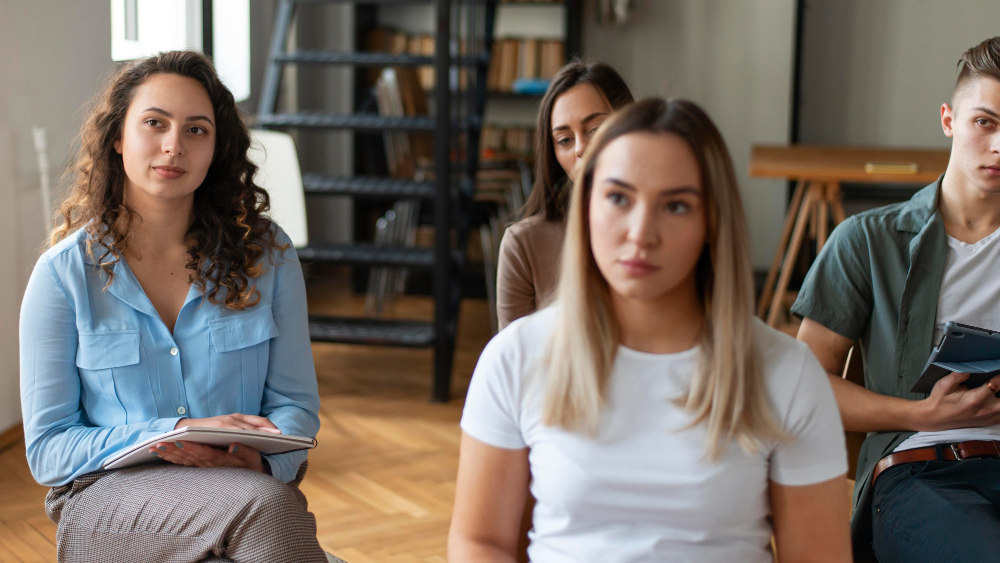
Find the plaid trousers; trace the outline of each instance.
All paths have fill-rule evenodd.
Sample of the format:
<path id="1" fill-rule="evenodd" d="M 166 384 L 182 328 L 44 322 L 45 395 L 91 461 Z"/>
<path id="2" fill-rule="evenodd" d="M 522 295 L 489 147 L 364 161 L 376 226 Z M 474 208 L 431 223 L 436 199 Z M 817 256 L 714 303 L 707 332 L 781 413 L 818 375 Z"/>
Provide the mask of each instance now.
<path id="1" fill-rule="evenodd" d="M 294 481 L 288 485 L 271 476 L 243 468 L 199 468 L 165 464 L 146 465 L 85 475 L 68 484 L 51 489 L 44 504 L 48 517 L 58 524 L 57 539 L 58 560 L 65 563 L 88 562 L 116 563 L 137 562 L 186 563 L 208 561 L 327 563 L 327 559 L 317 540 L 315 518 L 307 509 L 307 501 L 298 486 L 305 474 L 307 462 L 303 462 Z"/>

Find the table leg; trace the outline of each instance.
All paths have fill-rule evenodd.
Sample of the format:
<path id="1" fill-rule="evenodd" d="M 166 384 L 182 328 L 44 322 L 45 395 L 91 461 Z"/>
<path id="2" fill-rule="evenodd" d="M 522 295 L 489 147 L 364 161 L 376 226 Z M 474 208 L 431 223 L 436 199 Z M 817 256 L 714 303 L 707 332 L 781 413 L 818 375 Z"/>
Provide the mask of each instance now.
<path id="1" fill-rule="evenodd" d="M 790 243 L 784 258 L 774 295 L 771 302 L 767 318 L 767 324 L 772 327 L 776 326 L 779 314 L 783 308 L 783 301 L 801 245 L 805 236 L 807 224 L 809 223 L 814 201 L 823 197 L 821 184 L 809 182 L 806 193 L 798 211 L 795 224 Z"/>
<path id="2" fill-rule="evenodd" d="M 765 318 L 785 252 L 788 246 L 795 222 L 805 191 L 806 181 L 799 180 L 794 190 L 792 199 L 788 208 L 782 234 L 779 240 L 779 245 L 774 255 L 760 299 L 757 313 L 760 318 Z"/>
<path id="3" fill-rule="evenodd" d="M 838 182 L 831 182 L 827 184 L 828 194 L 828 199 L 831 203 L 831 211 L 836 225 L 839 224 L 845 220 L 846 216 L 843 205 L 840 187 Z"/>
<path id="4" fill-rule="evenodd" d="M 824 188 L 824 197 L 819 199 L 816 203 L 817 213 L 817 226 L 816 253 L 819 254 L 825 244 L 828 237 L 829 223 L 829 212 L 830 202 L 828 201 L 829 191 Z"/>

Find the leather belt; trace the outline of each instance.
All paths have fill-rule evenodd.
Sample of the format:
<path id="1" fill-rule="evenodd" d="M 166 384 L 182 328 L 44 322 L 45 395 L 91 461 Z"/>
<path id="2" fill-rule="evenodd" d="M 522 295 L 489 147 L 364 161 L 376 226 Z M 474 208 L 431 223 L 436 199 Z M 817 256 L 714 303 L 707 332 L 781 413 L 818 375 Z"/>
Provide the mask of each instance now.
<path id="1" fill-rule="evenodd" d="M 872 478 L 872 485 L 882 471 L 899 464 L 926 461 L 959 461 L 971 458 L 1000 458 L 1000 441 L 965 441 L 961 442 L 940 444 L 933 446 L 895 452 L 884 457 L 876 464 Z"/>

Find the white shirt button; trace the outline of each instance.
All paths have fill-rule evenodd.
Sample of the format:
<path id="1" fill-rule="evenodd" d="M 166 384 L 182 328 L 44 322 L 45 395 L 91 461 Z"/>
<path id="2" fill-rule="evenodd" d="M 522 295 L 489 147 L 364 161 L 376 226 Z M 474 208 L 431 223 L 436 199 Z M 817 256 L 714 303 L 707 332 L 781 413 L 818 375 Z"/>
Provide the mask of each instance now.
<path id="1" fill-rule="evenodd" d="M 183 415 L 187 412 L 185 407 L 183 406 L 179 406 L 176 410 L 177 414 L 182 415 Z"/>
<path id="2" fill-rule="evenodd" d="M 179 351 L 178 348 L 174 347 L 170 349 L 170 353 L 172 356 L 176 356 L 177 355 Z"/>

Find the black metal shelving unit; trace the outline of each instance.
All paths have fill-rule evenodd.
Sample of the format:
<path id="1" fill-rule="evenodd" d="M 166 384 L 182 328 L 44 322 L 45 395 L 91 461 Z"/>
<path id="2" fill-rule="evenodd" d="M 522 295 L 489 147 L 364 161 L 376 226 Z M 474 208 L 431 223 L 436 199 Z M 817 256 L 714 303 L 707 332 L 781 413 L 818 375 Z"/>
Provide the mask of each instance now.
<path id="1" fill-rule="evenodd" d="M 370 175 L 333 176 L 305 171 L 302 178 L 306 194 L 352 196 L 358 201 L 384 201 L 419 198 L 430 207 L 436 240 L 433 248 L 380 246 L 360 241 L 353 244 L 312 244 L 297 251 L 303 262 L 333 262 L 359 267 L 390 266 L 429 271 L 433 279 L 434 319 L 429 322 L 310 316 L 310 337 L 315 341 L 387 346 L 434 347 L 433 401 L 447 401 L 449 396 L 467 238 L 469 231 L 474 180 L 478 164 L 480 131 L 486 96 L 486 70 L 490 53 L 496 0 L 280 0 L 259 104 L 258 127 L 278 129 L 310 129 L 367 132 L 403 131 L 433 134 L 433 179 L 413 180 Z M 277 107 L 282 69 L 287 65 L 346 65 L 354 68 L 433 65 L 437 87 L 433 96 L 432 117 L 387 117 L 365 112 L 343 115 L 312 112 L 281 113 Z M 359 20 L 371 18 L 372 8 L 429 3 L 435 10 L 435 51 L 433 56 L 374 53 L 289 50 L 287 44 L 298 4 L 356 3 Z M 458 68 L 466 68 L 467 84 L 458 84 Z M 456 47 L 463 40 L 469 47 L 460 57 Z M 363 93 L 356 87 L 355 98 Z"/>

